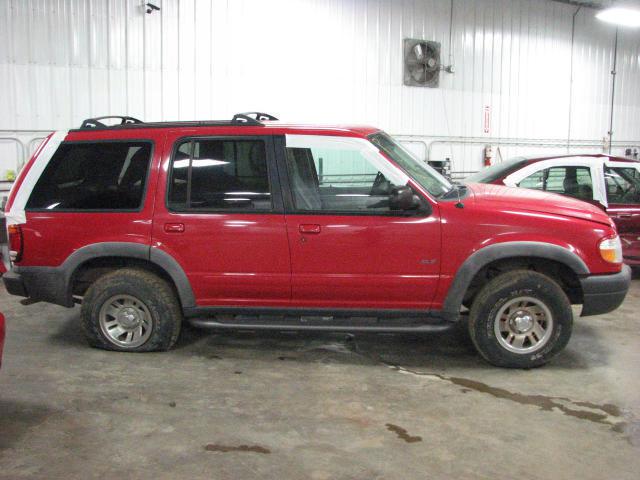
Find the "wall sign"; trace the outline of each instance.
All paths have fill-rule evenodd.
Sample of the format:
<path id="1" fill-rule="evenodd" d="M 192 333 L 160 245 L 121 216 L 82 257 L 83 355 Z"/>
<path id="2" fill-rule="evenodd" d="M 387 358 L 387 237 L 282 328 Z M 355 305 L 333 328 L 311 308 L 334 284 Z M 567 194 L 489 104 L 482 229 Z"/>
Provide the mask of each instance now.
<path id="1" fill-rule="evenodd" d="M 483 109 L 483 133 L 486 134 L 490 134 L 491 132 L 491 108 L 489 105 L 485 105 Z"/>

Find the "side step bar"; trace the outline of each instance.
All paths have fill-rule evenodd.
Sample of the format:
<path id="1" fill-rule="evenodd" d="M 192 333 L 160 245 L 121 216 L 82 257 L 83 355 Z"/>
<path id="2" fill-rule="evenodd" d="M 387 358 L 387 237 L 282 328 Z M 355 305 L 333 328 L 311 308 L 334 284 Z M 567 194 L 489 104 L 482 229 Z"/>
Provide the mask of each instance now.
<path id="1" fill-rule="evenodd" d="M 335 322 L 333 317 L 301 317 L 293 321 L 289 318 L 271 316 L 267 318 L 260 317 L 239 316 L 231 318 L 193 318 L 188 320 L 192 325 L 200 328 L 246 330 L 308 331 L 353 332 L 398 333 L 421 333 L 444 332 L 456 326 L 455 322 L 433 320 L 399 319 L 365 319 L 359 318 L 355 319 L 340 317 L 339 322 Z"/>

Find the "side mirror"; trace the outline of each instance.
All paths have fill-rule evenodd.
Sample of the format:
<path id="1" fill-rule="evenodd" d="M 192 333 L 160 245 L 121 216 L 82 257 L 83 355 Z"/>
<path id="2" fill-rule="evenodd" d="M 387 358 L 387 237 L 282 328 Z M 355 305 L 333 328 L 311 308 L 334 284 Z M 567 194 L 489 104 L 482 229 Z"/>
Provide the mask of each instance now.
<path id="1" fill-rule="evenodd" d="M 414 194 L 412 189 L 408 186 L 397 186 L 392 188 L 391 193 L 389 196 L 389 209 L 399 211 L 419 210 L 422 206 L 422 203 L 417 195 Z"/>

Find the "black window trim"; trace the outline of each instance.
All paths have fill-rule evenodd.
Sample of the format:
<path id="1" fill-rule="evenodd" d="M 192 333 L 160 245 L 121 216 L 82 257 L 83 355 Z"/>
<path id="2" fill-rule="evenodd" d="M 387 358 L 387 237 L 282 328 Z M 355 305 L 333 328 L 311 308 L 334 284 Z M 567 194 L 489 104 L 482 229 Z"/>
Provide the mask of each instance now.
<path id="1" fill-rule="evenodd" d="M 135 209 L 58 209 L 36 208 L 25 208 L 25 212 L 71 213 L 139 213 L 143 211 L 146 203 L 150 176 L 153 169 L 155 149 L 155 141 L 148 138 L 124 138 L 122 139 L 106 139 L 84 140 L 74 140 L 61 142 L 54 154 L 64 145 L 81 144 L 112 143 L 146 143 L 151 146 L 149 156 L 147 172 L 145 177 L 140 206 Z M 28 203 L 40 178 L 39 177 L 35 184 L 27 202 Z M 54 158 L 52 156 L 49 162 Z"/>
<path id="2" fill-rule="evenodd" d="M 373 217 L 428 217 L 432 215 L 433 209 L 430 202 L 424 198 L 421 192 L 412 187 L 415 193 L 419 198 L 426 208 L 418 210 L 403 212 L 367 212 L 356 210 L 299 210 L 295 208 L 295 204 L 293 198 L 293 190 L 291 185 L 286 162 L 286 140 L 284 136 L 274 136 L 274 142 L 276 153 L 276 157 L 282 190 L 284 203 L 284 212 L 289 215 L 326 216 L 350 216 Z"/>
<path id="3" fill-rule="evenodd" d="M 166 176 L 165 193 L 165 207 L 169 213 L 174 214 L 279 214 L 283 214 L 284 210 L 279 179 L 278 170 L 275 159 L 273 135 L 196 135 L 182 136 L 174 139 L 171 151 L 171 155 Z M 183 144 L 189 141 L 192 142 L 203 140 L 231 140 L 235 141 L 252 140 L 258 140 L 264 142 L 267 166 L 267 173 L 272 204 L 271 209 L 235 209 L 213 208 L 200 208 L 196 209 L 192 208 L 177 209 L 171 207 L 169 201 L 169 194 L 173 176 L 173 166 L 176 156 L 178 148 Z M 193 151 L 191 151 L 189 156 L 193 156 Z"/>

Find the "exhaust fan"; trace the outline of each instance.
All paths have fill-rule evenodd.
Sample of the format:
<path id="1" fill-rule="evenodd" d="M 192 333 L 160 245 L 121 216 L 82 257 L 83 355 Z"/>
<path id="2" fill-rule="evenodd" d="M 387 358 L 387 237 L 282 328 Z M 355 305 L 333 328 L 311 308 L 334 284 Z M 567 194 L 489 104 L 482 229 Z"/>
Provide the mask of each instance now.
<path id="1" fill-rule="evenodd" d="M 440 70 L 442 69 L 440 56 L 441 46 L 440 42 L 429 41 L 414 39 L 404 39 L 404 84 L 410 86 L 416 86 L 436 88 L 439 86 L 439 82 Z"/>

